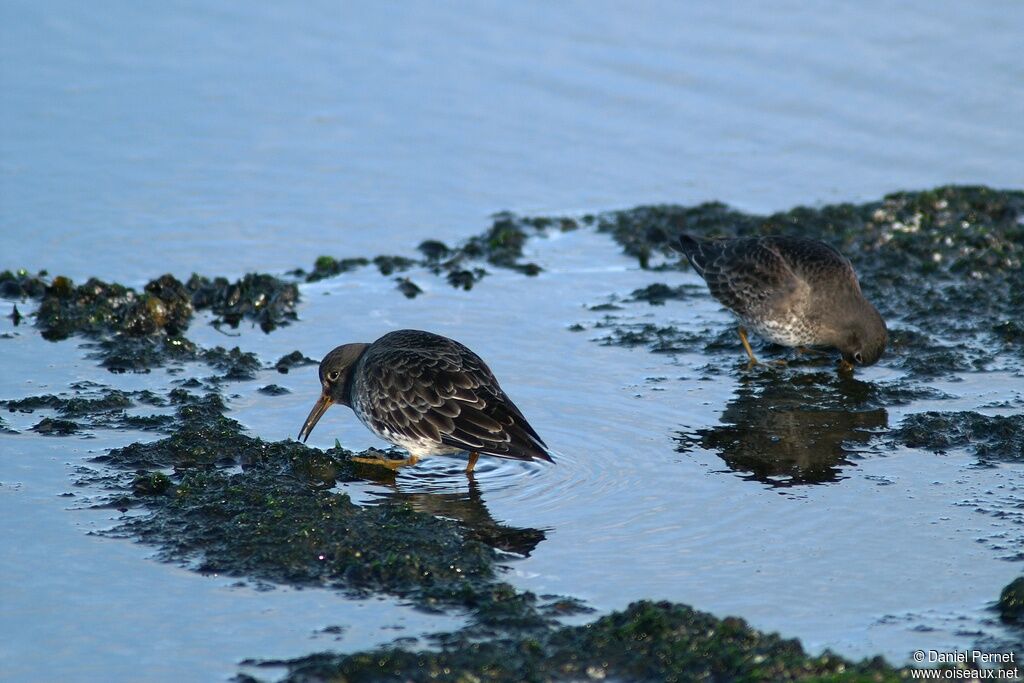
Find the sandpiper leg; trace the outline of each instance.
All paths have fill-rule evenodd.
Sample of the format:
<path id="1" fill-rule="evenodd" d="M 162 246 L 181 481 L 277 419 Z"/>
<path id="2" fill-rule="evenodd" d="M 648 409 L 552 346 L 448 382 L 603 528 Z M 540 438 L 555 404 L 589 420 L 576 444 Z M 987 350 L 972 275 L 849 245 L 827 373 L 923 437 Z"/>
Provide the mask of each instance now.
<path id="1" fill-rule="evenodd" d="M 746 329 L 741 326 L 738 329 L 739 335 L 746 351 L 750 359 L 751 364 L 758 364 L 758 361 L 753 352 L 747 338 Z"/>
<path id="2" fill-rule="evenodd" d="M 418 457 L 410 455 L 408 458 L 396 460 L 386 459 L 382 453 L 382 457 L 376 458 L 371 458 L 355 457 L 351 458 L 351 462 L 384 467 L 390 469 L 397 470 L 401 467 L 415 465 L 418 461 Z"/>
<path id="3" fill-rule="evenodd" d="M 846 373 L 852 373 L 854 369 L 853 365 L 844 359 L 841 359 L 839 365 L 839 371 Z"/>
<path id="4" fill-rule="evenodd" d="M 470 451 L 468 463 L 466 469 L 466 473 L 472 473 L 479 457 L 479 453 L 475 451 L 471 452 Z"/>

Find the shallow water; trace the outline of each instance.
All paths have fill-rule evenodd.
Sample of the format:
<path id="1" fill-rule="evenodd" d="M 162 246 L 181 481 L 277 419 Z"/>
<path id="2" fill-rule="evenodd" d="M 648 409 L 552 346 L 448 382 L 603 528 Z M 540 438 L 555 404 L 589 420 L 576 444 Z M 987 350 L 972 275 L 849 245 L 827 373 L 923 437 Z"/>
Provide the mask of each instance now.
<path id="1" fill-rule="evenodd" d="M 100 15 L 79 6 L 9 2 L 0 9 L 0 208 L 0 268 L 26 267 L 138 284 L 165 271 L 231 275 L 309 266 L 317 255 L 410 254 L 425 237 L 454 242 L 477 232 L 495 209 L 547 213 L 717 199 L 754 210 L 878 196 L 889 190 L 957 181 L 1019 186 L 1024 178 L 1024 143 L 1015 134 L 1024 96 L 1014 50 L 1024 15 L 1016 3 L 953 7 L 866 5 L 823 13 L 795 4 L 785 11 L 694 6 L 625 15 L 614 6 L 389 6 L 340 17 L 330 4 L 303 14 L 281 6 L 243 13 L 180 2 L 140 11 L 128 2 Z M 873 434 L 922 409 L 975 409 L 1004 401 L 1003 414 L 1024 408 L 1020 368 L 934 382 L 947 395 L 860 413 L 814 417 L 827 458 L 801 484 L 792 478 L 815 455 L 800 447 L 808 416 L 758 412 L 771 388 L 815 367 L 744 371 L 742 355 L 659 354 L 597 343 L 604 313 L 587 309 L 655 282 L 699 284 L 695 274 L 641 272 L 607 237 L 581 231 L 529 241 L 526 255 L 546 268 L 536 279 L 497 269 L 468 293 L 424 272 L 408 273 L 426 292 L 410 301 L 370 268 L 302 287 L 301 322 L 266 335 L 244 327 L 234 339 L 196 320 L 188 336 L 202 345 L 237 344 L 268 362 L 296 349 L 316 358 L 342 341 L 371 340 L 392 328 L 419 327 L 456 337 L 480 353 L 558 456 L 555 467 L 482 460 L 471 488 L 457 459 L 433 458 L 387 482 L 344 486 L 357 502 L 402 495 L 422 510 L 525 531 L 509 578 L 521 589 L 578 596 L 604 612 L 643 597 L 672 599 L 801 639 L 808 649 L 904 661 L 914 648 L 953 650 L 1005 635 L 986 608 L 1021 568 L 1011 560 L 1024 536 L 1017 503 L 1024 476 L 1020 466 L 981 467 L 963 451 L 939 455 L 888 445 Z M 455 627 L 460 617 L 425 615 L 393 600 L 356 601 L 322 590 L 257 590 L 154 561 L 150 549 L 87 533 L 112 526 L 121 513 L 83 509 L 91 490 L 72 486 L 90 456 L 153 434 L 96 431 L 84 437 L 42 437 L 26 431 L 47 412 L 2 415 L 17 434 L 0 434 L 0 671 L 16 680 L 132 679 L 143 669 L 151 681 L 228 677 L 241 659 L 298 656 L 322 649 L 359 650 L 384 641 Z M 164 388 L 180 374 L 111 375 L 86 358 L 78 339 L 53 344 L 1 317 L 0 398 L 64 391 L 72 381 L 92 380 L 127 389 Z M 267 441 L 294 437 L 316 394 L 315 367 L 227 385 L 233 416 Z M 724 446 L 680 448 L 680 438 L 711 429 L 727 444 L 734 424 L 758 423 L 789 452 L 757 477 Z M 625 304 L 616 315 L 717 333 L 731 322 L 704 294 L 683 302 Z M 380 444 L 343 408 L 324 417 L 309 443 L 358 449 Z M 865 384 L 899 381 L 902 373 L 883 365 L 856 374 Z M 293 392 L 269 397 L 255 390 L 271 382 Z M 344 624 L 340 640 L 316 630 Z"/>
<path id="2" fill-rule="evenodd" d="M 1011 0 L 981 4 L 867 3 L 827 10 L 793 1 L 767 8 L 754 3 L 655 3 L 642 12 L 612 3 L 482 3 L 469 7 L 425 2 L 345 8 L 326 1 L 292 7 L 212 7 L 193 0 L 177 0 L 146 9 L 129 2 L 108 3 L 101 14 L 77 3 L 11 0 L 0 6 L 0 131 L 0 223 L 6 267 L 48 268 L 76 278 L 95 276 L 141 284 L 161 271 L 224 274 L 291 269 L 327 252 L 340 256 L 377 254 L 386 243 L 406 252 L 427 237 L 451 241 L 476 231 L 486 216 L 502 208 L 536 214 L 623 208 L 642 203 L 720 200 L 750 211 L 781 210 L 799 204 L 873 199 L 887 192 L 961 182 L 1018 187 L 1024 180 L 1019 123 L 1024 105 L 1024 80 L 1017 55 L 1024 8 Z"/>

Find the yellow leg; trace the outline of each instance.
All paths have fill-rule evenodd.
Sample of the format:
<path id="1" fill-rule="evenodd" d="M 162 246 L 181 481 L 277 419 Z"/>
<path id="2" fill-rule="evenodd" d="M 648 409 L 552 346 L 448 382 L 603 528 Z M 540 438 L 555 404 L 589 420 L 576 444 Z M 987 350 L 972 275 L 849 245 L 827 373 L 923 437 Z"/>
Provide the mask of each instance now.
<path id="1" fill-rule="evenodd" d="M 351 458 L 351 462 L 383 467 L 390 469 L 397 470 L 402 467 L 414 465 L 418 462 L 418 458 L 411 455 L 408 458 L 396 460 L 386 459 L 382 453 L 382 457 L 372 458 L 355 457 Z"/>
<path id="2" fill-rule="evenodd" d="M 741 325 L 738 330 L 742 343 L 750 359 L 750 364 L 758 364 L 758 361 L 754 354 L 747 338 L 746 330 Z"/>
<path id="3" fill-rule="evenodd" d="M 472 473 L 479 458 L 479 453 L 474 451 L 469 454 L 469 458 L 466 470 L 465 469 L 466 473 Z"/>

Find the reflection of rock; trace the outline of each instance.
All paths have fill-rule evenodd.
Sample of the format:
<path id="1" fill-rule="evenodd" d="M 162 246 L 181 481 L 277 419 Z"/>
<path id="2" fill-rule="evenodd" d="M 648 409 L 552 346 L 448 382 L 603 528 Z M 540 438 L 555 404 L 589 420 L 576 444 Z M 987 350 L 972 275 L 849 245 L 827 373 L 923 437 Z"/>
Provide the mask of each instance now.
<path id="1" fill-rule="evenodd" d="M 857 446 L 867 444 L 878 431 L 887 428 L 887 412 L 870 401 L 875 392 L 872 385 L 847 377 L 823 374 L 805 374 L 791 377 L 769 371 L 745 380 L 722 414 L 720 426 L 685 435 L 681 438 L 681 452 L 697 446 L 716 452 L 732 470 L 749 474 L 748 478 L 779 486 L 837 481 L 840 477 L 840 468 Z"/>
<path id="2" fill-rule="evenodd" d="M 414 510 L 449 519 L 457 522 L 465 528 L 468 536 L 496 549 L 528 557 L 535 548 L 546 536 L 544 531 L 531 528 L 516 528 L 502 525 L 493 518 L 484 502 L 478 485 L 474 480 L 470 480 L 468 491 L 453 493 L 430 493 L 424 492 L 410 493 L 396 492 L 388 496 L 389 500 L 408 503 Z"/>

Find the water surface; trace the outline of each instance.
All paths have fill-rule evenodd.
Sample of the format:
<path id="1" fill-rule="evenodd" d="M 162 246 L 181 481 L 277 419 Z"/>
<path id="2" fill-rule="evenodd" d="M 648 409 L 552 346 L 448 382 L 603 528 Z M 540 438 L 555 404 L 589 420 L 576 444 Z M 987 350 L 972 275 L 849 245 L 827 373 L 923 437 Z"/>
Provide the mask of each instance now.
<path id="1" fill-rule="evenodd" d="M 505 208 L 527 213 L 587 212 L 648 202 L 722 200 L 751 211 L 875 197 L 889 191 L 957 181 L 1019 187 L 1024 179 L 1024 72 L 1016 56 L 1024 12 L 1019 4 L 862 3 L 846 8 L 659 3 L 640 10 L 590 3 L 451 6 L 421 3 L 341 9 L 333 5 L 212 8 L 202 3 L 80 5 L 10 1 L 0 6 L 0 269 L 19 267 L 140 284 L 164 272 L 227 275 L 308 267 L 317 255 L 411 254 L 425 237 L 456 242 L 483 229 L 488 214 Z M 358 501 L 401 495 L 420 508 L 543 533 L 526 539 L 530 556 L 512 563 L 512 581 L 521 589 L 578 596 L 604 612 L 644 597 L 675 600 L 801 639 L 809 650 L 904 660 L 913 649 L 963 650 L 981 638 L 1006 636 L 986 608 L 1021 567 L 1005 559 L 1020 542 L 1019 466 L 981 467 L 964 451 L 940 455 L 889 446 L 875 436 L 911 412 L 1023 406 L 1020 372 L 965 374 L 935 384 L 950 396 L 868 411 L 813 416 L 772 391 L 774 380 L 743 373 L 740 350 L 707 382 L 703 354 L 657 354 L 598 343 L 601 313 L 587 308 L 655 282 L 700 284 L 693 274 L 641 272 L 608 238 L 583 231 L 529 242 L 530 257 L 546 269 L 536 279 L 497 269 L 470 292 L 455 290 L 427 273 L 410 274 L 426 293 L 409 301 L 370 268 L 302 288 L 301 322 L 268 335 L 248 328 L 232 339 L 197 320 L 188 335 L 201 344 L 237 344 L 269 362 L 297 348 L 316 358 L 344 341 L 368 341 L 395 327 L 419 327 L 456 337 L 481 353 L 537 429 L 561 455 L 553 468 L 482 460 L 471 488 L 457 459 L 431 459 L 387 485 L 373 482 L 345 487 Z M 332 647 L 354 652 L 391 639 L 457 627 L 460 616 L 423 615 L 394 600 L 354 601 L 324 590 L 256 589 L 156 562 L 150 549 L 88 533 L 115 525 L 120 512 L 86 509 L 90 491 L 72 486 L 92 456 L 146 435 L 102 432 L 57 440 L 26 431 L 45 413 L 3 415 L 16 434 L 0 434 L 0 633 L 0 670 L 17 680 L 109 680 L 227 678 L 245 657 L 288 657 Z M 168 387 L 173 374 L 111 375 L 87 359 L 78 339 L 51 344 L 1 318 L 0 398 L 64 391 L 73 381 L 92 380 L 127 389 Z M 232 416 L 267 441 L 293 437 L 316 396 L 315 367 L 228 385 Z M 721 331 L 730 318 L 706 296 L 656 307 L 631 303 L 623 316 Z M 359 449 L 379 443 L 342 408 L 327 414 L 310 443 Z M 760 470 L 733 455 L 732 442 L 783 435 L 778 460 Z M 876 366 L 856 375 L 865 384 L 899 381 L 900 371 Z M 680 452 L 680 440 L 702 431 L 719 437 Z M 271 381 L 293 392 L 272 398 L 255 390 Z M 808 424 L 817 425 L 813 453 L 799 439 Z M 338 640 L 316 632 L 333 624 L 347 627 Z M 787 410 L 760 411 L 767 400 Z"/>

